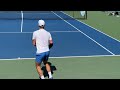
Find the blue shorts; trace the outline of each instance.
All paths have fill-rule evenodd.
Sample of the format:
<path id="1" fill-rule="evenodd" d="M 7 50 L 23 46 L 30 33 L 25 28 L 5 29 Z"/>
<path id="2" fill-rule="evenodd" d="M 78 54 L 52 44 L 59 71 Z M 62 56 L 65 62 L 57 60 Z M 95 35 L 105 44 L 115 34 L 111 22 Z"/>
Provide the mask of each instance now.
<path id="1" fill-rule="evenodd" d="M 35 62 L 40 63 L 44 60 L 45 61 L 47 61 L 49 57 L 50 51 L 46 51 L 48 52 L 39 53 L 41 54 L 36 54 L 36 58 Z"/>

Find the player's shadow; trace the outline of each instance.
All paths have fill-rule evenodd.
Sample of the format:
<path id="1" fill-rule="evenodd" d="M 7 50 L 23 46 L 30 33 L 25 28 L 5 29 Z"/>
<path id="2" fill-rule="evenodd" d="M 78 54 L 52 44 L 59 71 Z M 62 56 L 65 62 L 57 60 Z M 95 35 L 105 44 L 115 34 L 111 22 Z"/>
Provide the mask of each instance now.
<path id="1" fill-rule="evenodd" d="M 49 62 L 47 63 L 49 64 L 51 69 L 51 73 L 54 74 L 54 71 L 58 69 L 57 68 Z M 43 71 L 44 76 L 47 77 L 48 77 L 48 73 L 45 66 L 46 65 L 42 66 L 42 68 L 41 68 Z"/>

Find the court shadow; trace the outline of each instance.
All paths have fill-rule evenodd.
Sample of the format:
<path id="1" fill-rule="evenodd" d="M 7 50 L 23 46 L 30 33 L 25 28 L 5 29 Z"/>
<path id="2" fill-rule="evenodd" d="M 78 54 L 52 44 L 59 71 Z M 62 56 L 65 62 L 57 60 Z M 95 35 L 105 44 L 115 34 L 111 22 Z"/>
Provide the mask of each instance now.
<path id="1" fill-rule="evenodd" d="M 51 69 L 51 73 L 54 74 L 54 71 L 58 69 L 53 65 L 51 64 L 53 63 L 49 62 L 47 63 L 49 64 Z M 43 71 L 44 77 L 48 77 L 48 73 L 45 66 L 45 65 L 41 67 L 43 68 L 41 68 Z"/>

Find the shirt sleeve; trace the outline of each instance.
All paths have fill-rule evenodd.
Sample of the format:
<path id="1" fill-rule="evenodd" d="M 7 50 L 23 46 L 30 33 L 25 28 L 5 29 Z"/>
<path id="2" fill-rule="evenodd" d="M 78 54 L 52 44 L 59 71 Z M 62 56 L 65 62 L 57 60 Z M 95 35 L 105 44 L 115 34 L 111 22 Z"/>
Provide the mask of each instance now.
<path id="1" fill-rule="evenodd" d="M 49 40 L 52 40 L 52 37 L 50 33 L 49 34 Z"/>
<path id="2" fill-rule="evenodd" d="M 32 40 L 37 38 L 36 37 L 35 32 L 33 32 L 33 33 Z"/>

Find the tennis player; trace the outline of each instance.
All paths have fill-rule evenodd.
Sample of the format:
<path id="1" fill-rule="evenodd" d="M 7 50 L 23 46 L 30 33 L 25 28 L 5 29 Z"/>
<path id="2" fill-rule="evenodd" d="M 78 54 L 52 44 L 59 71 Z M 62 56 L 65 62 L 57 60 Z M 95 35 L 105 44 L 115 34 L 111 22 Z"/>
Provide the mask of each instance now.
<path id="1" fill-rule="evenodd" d="M 38 72 L 40 80 L 41 79 L 45 79 L 44 74 L 43 76 L 43 72 L 41 68 L 41 63 L 43 62 L 46 67 L 46 69 L 48 73 L 49 77 L 48 75 L 49 79 L 53 79 L 53 76 L 52 75 L 50 66 L 47 61 L 48 61 L 49 56 L 50 52 L 50 48 L 53 46 L 53 42 L 52 37 L 50 33 L 43 28 L 45 28 L 45 24 L 44 20 L 39 20 L 38 22 L 39 30 L 34 31 L 33 33 L 32 40 L 32 44 L 37 48 L 36 55 L 35 63 L 37 72 Z"/>

